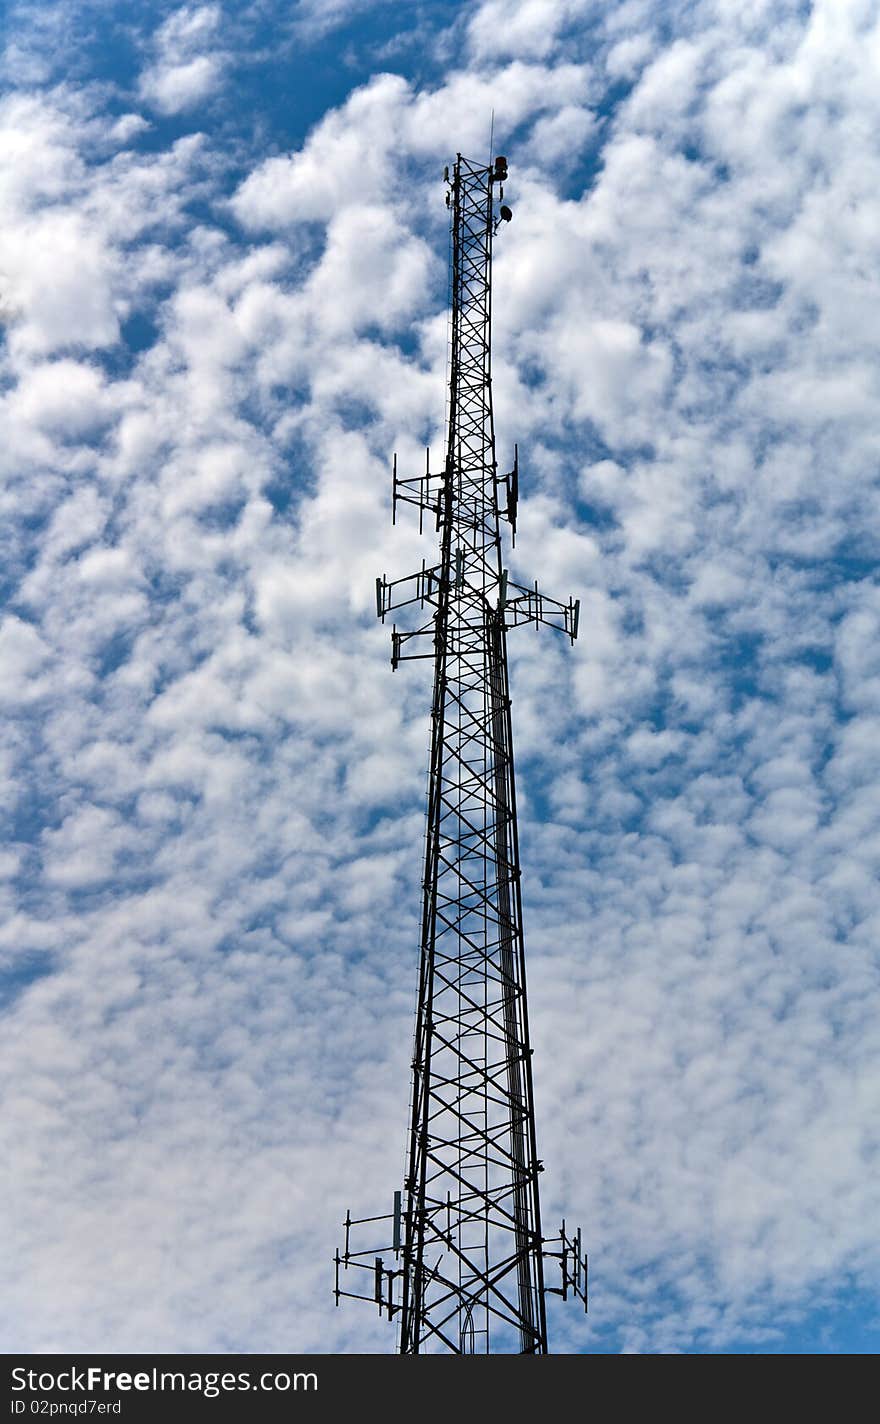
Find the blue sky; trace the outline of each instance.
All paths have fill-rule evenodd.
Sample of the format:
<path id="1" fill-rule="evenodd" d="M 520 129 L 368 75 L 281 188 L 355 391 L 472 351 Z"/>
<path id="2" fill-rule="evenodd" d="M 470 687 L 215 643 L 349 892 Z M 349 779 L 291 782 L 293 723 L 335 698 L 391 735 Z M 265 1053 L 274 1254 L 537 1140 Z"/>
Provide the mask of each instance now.
<path id="1" fill-rule="evenodd" d="M 2 494 L 0 985 L 6 1221 L 0 1336 L 7 1350 L 390 1350 L 394 1334 L 366 1309 L 333 1310 L 329 1264 L 343 1214 L 386 1211 L 401 1182 L 415 979 L 429 672 L 417 665 L 391 675 L 387 631 L 374 623 L 374 580 L 431 562 L 432 540 L 389 518 L 389 454 L 418 470 L 425 441 L 442 444 L 447 324 L 445 163 L 486 153 L 491 112 L 515 219 L 499 236 L 495 269 L 495 397 L 500 459 L 519 442 L 522 504 L 512 575 L 582 599 L 577 648 L 521 631 L 511 642 L 544 1216 L 583 1223 L 593 1284 L 590 1318 L 553 1306 L 553 1346 L 564 1351 L 871 1352 L 878 1346 L 878 894 L 880 706 L 877 459 L 880 424 L 877 13 L 864 2 L 485 0 L 481 3 L 10 4 L 5 16 L 0 107 L 0 398 Z"/>

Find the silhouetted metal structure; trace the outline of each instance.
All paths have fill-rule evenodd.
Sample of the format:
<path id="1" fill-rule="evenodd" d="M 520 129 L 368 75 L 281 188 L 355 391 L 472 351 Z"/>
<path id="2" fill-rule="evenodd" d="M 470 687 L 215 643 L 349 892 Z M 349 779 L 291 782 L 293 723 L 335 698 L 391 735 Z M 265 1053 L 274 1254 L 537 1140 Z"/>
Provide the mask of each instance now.
<path id="1" fill-rule="evenodd" d="M 399 1325 L 399 1352 L 547 1352 L 546 1291 L 587 1300 L 587 1267 L 579 1233 L 547 1239 L 542 1235 L 528 1017 L 506 637 L 508 629 L 527 622 L 552 626 L 576 639 L 579 602 L 560 603 L 510 580 L 503 565 L 500 522 L 505 517 L 516 535 L 518 454 L 506 476 L 497 473 L 492 407 L 490 361 L 492 240 L 497 224 L 512 214 L 502 202 L 507 160 L 475 165 L 459 156 L 447 181 L 452 220 L 452 331 L 446 459 L 442 470 L 406 479 L 393 470 L 393 512 L 402 501 L 432 515 L 440 536 L 440 563 L 398 580 L 377 579 L 377 614 L 383 619 L 400 609 L 424 610 L 417 628 L 392 632 L 392 666 L 413 658 L 434 659 L 434 686 L 418 1005 L 414 1047 L 409 1151 L 404 1185 L 389 1215 L 345 1221 L 344 1249 L 336 1254 L 336 1304 L 344 1295 L 370 1300 Z M 389 1237 L 380 1249 L 354 1249 L 353 1229 L 383 1222 Z M 561 1285 L 545 1286 L 544 1265 L 548 1257 L 561 1265 Z"/>

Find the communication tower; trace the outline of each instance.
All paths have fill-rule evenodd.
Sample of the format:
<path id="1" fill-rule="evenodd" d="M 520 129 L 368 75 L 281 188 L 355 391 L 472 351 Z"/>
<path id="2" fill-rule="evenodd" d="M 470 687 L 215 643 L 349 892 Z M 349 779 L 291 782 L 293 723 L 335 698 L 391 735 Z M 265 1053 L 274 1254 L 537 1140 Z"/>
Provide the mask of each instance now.
<path id="1" fill-rule="evenodd" d="M 506 643 L 508 630 L 524 624 L 547 625 L 576 640 L 580 602 L 561 603 L 509 579 L 503 560 L 501 520 L 516 532 L 519 469 L 516 449 L 511 471 L 499 476 L 495 453 L 490 364 L 492 244 L 495 230 L 512 216 L 502 197 L 508 162 L 471 163 L 459 155 L 447 179 L 452 231 L 452 322 L 446 455 L 441 470 L 410 477 L 392 476 L 392 509 L 405 502 L 432 517 L 440 539 L 439 562 L 398 580 L 376 579 L 377 613 L 382 620 L 406 607 L 417 615 L 410 631 L 392 627 L 392 668 L 409 659 L 430 658 L 435 663 L 419 977 L 406 1175 L 389 1214 L 355 1220 L 347 1213 L 343 1250 L 336 1253 L 335 1298 L 368 1299 L 399 1326 L 399 1353 L 547 1353 L 546 1293 L 587 1299 L 587 1263 L 580 1232 L 543 1236 L 526 986 L 511 716 Z M 365 1227 L 377 1234 L 386 1234 L 380 1248 L 358 1246 Z M 562 1270 L 555 1286 L 544 1283 L 547 1262 Z"/>

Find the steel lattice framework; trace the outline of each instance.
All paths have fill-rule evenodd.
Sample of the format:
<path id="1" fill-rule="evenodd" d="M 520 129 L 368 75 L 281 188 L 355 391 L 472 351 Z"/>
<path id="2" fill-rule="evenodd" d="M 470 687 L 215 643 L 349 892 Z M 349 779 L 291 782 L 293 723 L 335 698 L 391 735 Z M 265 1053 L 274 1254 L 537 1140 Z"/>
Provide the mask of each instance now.
<path id="1" fill-rule="evenodd" d="M 336 1295 L 372 1299 L 392 1319 L 400 1317 L 400 1353 L 515 1351 L 536 1354 L 547 1352 L 545 1290 L 586 1298 L 586 1262 L 579 1234 L 546 1240 L 542 1234 L 526 986 L 511 719 L 506 644 L 507 629 L 528 622 L 556 627 L 575 641 L 579 603 L 563 604 L 509 580 L 503 564 L 500 522 L 505 517 L 516 534 L 518 457 L 509 473 L 499 478 L 495 454 L 490 365 L 492 241 L 497 224 L 511 215 L 502 202 L 507 160 L 475 165 L 459 156 L 447 181 L 452 220 L 452 318 L 447 445 L 443 472 L 406 479 L 393 475 L 393 508 L 401 500 L 433 514 L 440 537 L 440 563 L 401 580 L 377 579 L 377 613 L 383 618 L 404 606 L 431 610 L 426 622 L 411 631 L 392 630 L 392 667 L 412 658 L 434 658 L 434 684 L 421 946 L 407 1173 L 390 1217 L 346 1218 L 344 1251 L 336 1256 Z M 352 1248 L 352 1228 L 390 1220 L 392 1240 L 382 1254 Z M 544 1261 L 554 1257 L 562 1267 L 561 1287 L 544 1287 Z M 348 1270 L 371 1272 L 371 1292 L 348 1288 Z"/>

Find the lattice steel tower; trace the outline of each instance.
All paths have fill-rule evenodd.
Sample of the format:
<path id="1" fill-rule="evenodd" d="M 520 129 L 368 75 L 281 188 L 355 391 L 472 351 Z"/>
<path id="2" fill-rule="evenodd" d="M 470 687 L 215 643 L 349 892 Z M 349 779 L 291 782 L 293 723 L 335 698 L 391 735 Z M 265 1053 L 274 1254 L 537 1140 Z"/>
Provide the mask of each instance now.
<path id="1" fill-rule="evenodd" d="M 410 478 L 399 478 L 394 460 L 393 511 L 401 500 L 433 514 L 440 537 L 440 563 L 399 580 L 377 579 L 377 612 L 382 619 L 399 608 L 431 609 L 419 628 L 392 632 L 392 667 L 410 658 L 434 658 L 434 684 L 418 1003 L 414 1046 L 409 1147 L 405 1181 L 389 1215 L 346 1221 L 344 1249 L 336 1254 L 335 1295 L 369 1299 L 399 1325 L 399 1352 L 547 1353 L 545 1293 L 576 1294 L 587 1305 L 587 1267 L 579 1233 L 546 1239 L 542 1233 L 526 986 L 506 634 L 521 623 L 547 624 L 576 639 L 579 602 L 563 604 L 509 580 L 503 562 L 499 520 L 506 517 L 516 535 L 518 456 L 510 473 L 499 477 L 495 455 L 490 364 L 492 242 L 497 225 L 512 215 L 502 202 L 507 160 L 475 165 L 459 156 L 447 181 L 452 220 L 451 341 L 447 447 L 443 470 Z M 352 1229 L 387 1221 L 391 1240 L 379 1249 L 353 1249 Z M 544 1261 L 551 1257 L 561 1266 L 561 1285 L 544 1286 Z"/>

